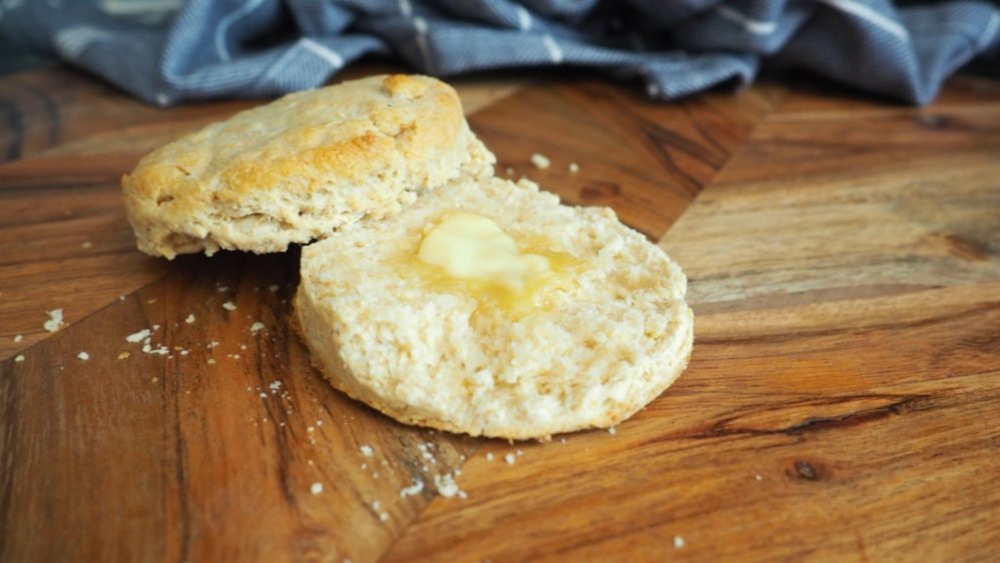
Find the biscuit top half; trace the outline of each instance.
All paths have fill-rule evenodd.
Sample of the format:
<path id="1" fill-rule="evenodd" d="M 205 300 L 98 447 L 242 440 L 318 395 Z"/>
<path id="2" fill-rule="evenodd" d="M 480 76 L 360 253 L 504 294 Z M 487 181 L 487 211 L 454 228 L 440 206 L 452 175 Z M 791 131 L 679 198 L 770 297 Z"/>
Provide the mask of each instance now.
<path id="1" fill-rule="evenodd" d="M 383 217 L 410 202 L 418 191 L 433 188 L 464 174 L 477 175 L 488 173 L 494 158 L 468 129 L 456 91 L 434 78 L 406 75 L 382 75 L 289 95 L 272 103 L 242 112 L 162 147 L 143 158 L 133 172 L 122 179 L 124 197 L 141 251 L 170 258 L 178 253 L 203 251 L 210 255 L 220 248 L 265 252 L 283 251 L 289 243 L 321 239 L 340 227 L 368 216 Z"/>

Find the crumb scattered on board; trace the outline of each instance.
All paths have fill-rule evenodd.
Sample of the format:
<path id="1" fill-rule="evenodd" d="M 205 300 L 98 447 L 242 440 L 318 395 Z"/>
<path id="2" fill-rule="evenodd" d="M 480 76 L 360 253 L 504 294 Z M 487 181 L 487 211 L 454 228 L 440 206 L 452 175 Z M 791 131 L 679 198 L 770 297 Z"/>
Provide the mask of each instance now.
<path id="1" fill-rule="evenodd" d="M 683 548 L 685 545 L 685 541 L 683 537 L 679 535 L 675 535 L 673 542 L 674 547 L 677 549 Z"/>
<path id="2" fill-rule="evenodd" d="M 194 314 L 190 314 L 186 317 L 185 322 L 187 324 L 193 324 L 196 320 L 196 318 Z"/>
<path id="3" fill-rule="evenodd" d="M 311 484 L 310 490 L 311 494 L 316 495 L 323 493 L 323 484 L 319 482 L 315 482 Z"/>
<path id="4" fill-rule="evenodd" d="M 261 322 L 258 321 L 253 323 L 250 328 L 251 333 L 255 333 L 265 328 L 265 325 Z"/>
<path id="5" fill-rule="evenodd" d="M 20 355 L 15 356 L 14 361 L 17 363 L 23 362 L 25 360 L 25 356 L 22 354 L 18 354 Z"/>
<path id="6" fill-rule="evenodd" d="M 404 488 L 400 490 L 399 496 L 403 498 L 416 495 L 422 492 L 424 486 L 424 482 L 419 479 L 414 479 L 413 485 Z"/>
<path id="7" fill-rule="evenodd" d="M 164 345 L 154 346 L 152 343 L 152 336 L 161 326 L 155 323 L 152 328 L 148 328 L 140 330 L 125 337 L 126 342 L 134 344 L 141 342 L 143 345 L 141 351 L 147 354 L 166 355 L 170 354 L 170 349 Z M 187 351 L 180 348 L 176 348 L 183 355 L 187 355 Z M 127 351 L 123 357 L 120 353 L 118 358 L 121 359 L 128 357 Z"/>
<path id="8" fill-rule="evenodd" d="M 530 158 L 531 163 L 538 169 L 547 169 L 550 167 L 551 163 L 550 159 L 544 155 L 538 153 L 534 153 Z"/>
<path id="9" fill-rule="evenodd" d="M 447 473 L 434 475 L 434 481 L 435 487 L 439 495 L 446 498 L 450 498 L 457 495 L 461 498 L 466 498 L 467 494 L 458 487 L 454 480 L 454 475 Z"/>
<path id="10" fill-rule="evenodd" d="M 78 353 L 77 358 L 81 360 L 82 361 L 86 361 L 90 359 L 90 355 L 86 351 L 82 351 Z"/>
<path id="11" fill-rule="evenodd" d="M 49 318 L 43 324 L 43 328 L 49 333 L 55 332 L 65 326 L 63 319 L 63 309 L 58 308 L 46 312 Z"/>
<path id="12" fill-rule="evenodd" d="M 575 162 L 571 162 L 568 166 L 568 169 L 571 174 L 576 174 L 578 173 L 580 169 L 579 165 Z"/>
<path id="13" fill-rule="evenodd" d="M 232 301 L 228 301 L 224 303 L 223 302 L 222 306 L 225 310 L 230 311 L 235 311 L 237 308 L 235 304 Z"/>
<path id="14" fill-rule="evenodd" d="M 16 343 L 21 342 L 23 339 L 23 335 L 19 334 L 14 336 L 13 341 Z"/>
<path id="15" fill-rule="evenodd" d="M 148 329 L 143 329 L 139 331 L 129 335 L 125 337 L 125 340 L 130 343 L 137 343 L 142 341 L 149 337 L 152 332 Z"/>
<path id="16" fill-rule="evenodd" d="M 371 503 L 372 510 L 378 514 L 378 517 L 381 522 L 386 522 L 389 518 L 389 514 L 386 512 L 381 510 L 381 506 L 380 501 L 376 500 Z"/>

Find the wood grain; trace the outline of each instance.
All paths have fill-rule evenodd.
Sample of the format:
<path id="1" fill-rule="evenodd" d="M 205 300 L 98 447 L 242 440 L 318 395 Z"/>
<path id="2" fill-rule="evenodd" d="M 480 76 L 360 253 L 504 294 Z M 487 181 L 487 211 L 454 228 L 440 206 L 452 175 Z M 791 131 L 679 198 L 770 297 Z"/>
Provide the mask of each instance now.
<path id="1" fill-rule="evenodd" d="M 337 393 L 309 368 L 305 351 L 288 327 L 288 304 L 296 282 L 297 255 L 243 256 L 229 254 L 211 260 L 186 257 L 173 273 L 31 348 L 23 362 L 6 361 L 3 380 L 4 432 L 0 446 L 13 471 L 4 473 L 4 560 L 259 560 L 320 558 L 371 560 L 433 493 L 432 484 L 420 495 L 401 499 L 398 492 L 418 479 L 427 483 L 458 466 L 474 441 L 396 424 Z M 142 343 L 126 343 L 126 335 L 152 328 L 151 347 L 164 353 L 142 353 Z M 323 486 L 318 495 L 311 492 L 314 482 Z"/>
<path id="2" fill-rule="evenodd" d="M 3 78 L 1 92 L 26 115 L 42 116 L 29 127 L 3 133 L 14 159 L 0 167 L 0 355 L 0 526 L 0 561 L 118 560 L 289 560 L 374 561 L 398 541 L 431 501 L 461 512 L 481 500 L 437 497 L 435 479 L 454 475 L 464 491 L 474 486 L 459 469 L 483 442 L 400 425 L 334 392 L 310 367 L 306 353 L 288 327 L 288 300 L 296 285 L 297 253 L 258 257 L 224 253 L 212 258 L 188 256 L 172 262 L 154 260 L 135 252 L 118 193 L 118 178 L 147 149 L 246 106 L 250 102 L 226 102 L 164 110 L 136 105 L 101 85 L 55 70 Z M 777 89 L 750 90 L 735 96 L 720 93 L 672 106 L 655 105 L 612 87 L 581 81 L 569 86 L 544 81 L 523 87 L 510 79 L 461 83 L 459 92 L 472 92 L 473 125 L 506 164 L 513 164 L 575 203 L 610 203 L 634 226 L 655 237 L 664 231 L 728 159 L 780 95 Z M 581 172 L 527 170 L 525 147 L 544 152 L 560 165 L 579 159 Z M 41 329 L 46 309 L 64 308 L 69 326 L 53 335 Z M 152 329 L 147 351 L 125 338 L 143 329 Z M 422 482 L 421 492 L 403 497 L 402 490 Z M 47 95 L 25 94 L 25 81 Z M 56 109 L 43 116 L 39 108 L 47 102 Z M 584 136 L 600 150 L 587 153 Z M 521 445 L 529 454 L 541 445 Z M 486 446 L 507 454 L 499 443 Z"/>
<path id="3" fill-rule="evenodd" d="M 79 73 L 65 69 L 23 72 L 0 80 L 0 105 L 11 117 L 6 128 L 0 128 L 0 152 L 9 162 L 0 161 L 0 283 L 0 359 L 11 357 L 45 337 L 46 311 L 61 308 L 70 324 L 165 275 L 170 269 L 167 263 L 137 253 L 118 190 L 118 181 L 146 152 L 261 101 L 231 101 L 185 105 L 169 109 L 154 108 L 131 99 Z M 466 78 L 456 84 L 467 110 L 474 110 L 502 99 L 523 87 L 515 78 L 498 79 Z M 398 72 L 400 68 L 382 65 L 367 72 Z M 365 71 L 356 69 L 338 78 L 344 80 L 360 77 Z"/>
<path id="4" fill-rule="evenodd" d="M 42 326 L 47 319 L 46 311 L 62 309 L 67 323 L 75 322 L 166 274 L 170 269 L 167 263 L 136 253 L 133 234 L 124 216 L 124 209 L 117 185 L 119 170 L 134 163 L 130 157 L 106 156 L 27 159 L 0 165 L 0 258 L 0 358 L 8 358 L 49 336 Z"/>
<path id="5" fill-rule="evenodd" d="M 333 391 L 309 366 L 307 355 L 288 327 L 288 302 L 296 284 L 297 255 L 186 257 L 168 263 L 136 253 L 118 195 L 118 178 L 145 150 L 254 102 L 220 102 L 164 110 L 142 106 L 83 76 L 55 69 L 0 78 L 0 101 L 22 116 L 0 134 L 0 248 L 0 561 L 120 560 L 139 561 L 292 560 L 351 561 L 778 560 L 991 560 L 1000 543 L 1000 267 L 1000 86 L 966 77 L 951 81 L 937 104 L 917 110 L 808 88 L 755 87 L 737 94 L 712 93 L 677 104 L 651 104 L 630 90 L 570 76 L 526 84 L 498 76 L 462 83 L 473 126 L 500 158 L 499 172 L 531 177 L 573 204 L 610 204 L 627 223 L 660 243 L 688 271 L 697 339 L 690 368 L 673 388 L 614 432 L 580 432 L 543 444 L 475 440 L 399 425 Z M 70 326 L 54 334 L 41 330 L 47 308 L 64 307 Z M 433 479 L 452 474 L 467 498 L 437 496 Z M 156 326 L 149 354 L 124 337 Z M 549 156 L 553 167 L 540 171 L 528 163 L 535 151 Z M 411 497 L 399 493 L 417 481 L 425 488 Z"/>
<path id="6" fill-rule="evenodd" d="M 0 162 L 17 160 L 41 154 L 80 155 L 128 154 L 138 157 L 162 145 L 214 121 L 224 119 L 241 110 L 258 105 L 267 100 L 233 100 L 185 104 L 167 109 L 151 106 L 130 98 L 90 77 L 66 68 L 56 68 L 14 74 L 0 79 L 0 109 L 6 117 L 6 126 L 0 129 Z M 521 88 L 525 82 L 507 75 L 490 79 L 480 77 L 462 78 L 454 84 L 460 93 L 466 111 L 471 112 L 502 99 Z M 402 72 L 401 67 L 384 64 L 376 67 L 356 67 L 335 78 L 337 82 L 376 73 Z"/>
<path id="7" fill-rule="evenodd" d="M 657 241 L 746 138 L 753 127 L 783 94 L 778 88 L 750 89 L 737 94 L 707 95 L 678 104 L 657 103 L 641 97 L 638 92 L 599 82 L 580 80 L 522 91 L 509 103 L 496 104 L 472 116 L 471 122 L 498 157 L 497 171 L 500 176 L 527 177 L 540 183 L 545 189 L 558 193 L 567 204 L 611 206 L 622 221 Z M 549 169 L 539 169 L 529 162 L 535 152 L 551 159 Z M 576 174 L 568 169 L 572 162 L 580 167 Z"/>
<path id="8" fill-rule="evenodd" d="M 491 462 L 483 449 L 462 469 L 470 503 L 459 509 L 436 499 L 385 557 L 385 561 L 469 559 L 499 561 L 619 560 L 625 553 L 638 560 L 992 560 L 1000 541 L 1000 430 L 994 415 L 1000 408 L 1000 200 L 1000 96 L 989 90 L 975 98 L 966 90 L 922 111 L 790 94 L 764 121 L 664 237 L 661 245 L 687 269 L 696 317 L 696 347 L 687 373 L 669 391 L 610 436 L 599 432 L 570 436 L 567 442 L 528 447 L 512 466 L 497 467 L 497 456 L 509 449 L 499 444 Z"/>

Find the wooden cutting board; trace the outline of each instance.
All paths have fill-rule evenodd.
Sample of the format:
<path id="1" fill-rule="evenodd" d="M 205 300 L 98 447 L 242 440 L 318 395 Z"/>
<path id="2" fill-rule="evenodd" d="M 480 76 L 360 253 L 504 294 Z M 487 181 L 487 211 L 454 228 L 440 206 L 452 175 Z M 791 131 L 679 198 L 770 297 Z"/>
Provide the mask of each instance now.
<path id="1" fill-rule="evenodd" d="M 499 175 L 534 179 L 572 204 L 612 206 L 623 221 L 658 243 L 686 269 L 696 320 L 696 345 L 689 369 L 669 391 L 616 430 L 574 433 L 543 444 L 474 439 L 402 426 L 334 391 L 310 368 L 305 350 L 286 326 L 299 254 L 187 256 L 168 263 L 136 252 L 118 192 L 118 179 L 149 149 L 258 102 L 216 102 L 166 109 L 144 106 L 85 76 L 59 68 L 0 78 L 0 270 L 0 561 L 370 561 L 761 560 L 989 560 L 1000 543 L 1000 85 L 972 78 L 953 79 L 936 104 L 919 110 L 805 85 L 710 93 L 668 105 L 646 101 L 632 85 L 611 85 L 570 75 L 552 79 L 490 76 L 457 81 L 475 129 L 499 157 Z M 453 475 L 463 494 L 449 498 L 434 494 L 434 476 Z M 51 334 L 42 327 L 52 310 L 61 309 L 67 326 Z M 151 355 L 125 337 L 151 328 Z M 528 164 L 535 151 L 552 159 L 547 171 Z M 417 481 L 428 484 L 412 497 L 400 493 Z"/>

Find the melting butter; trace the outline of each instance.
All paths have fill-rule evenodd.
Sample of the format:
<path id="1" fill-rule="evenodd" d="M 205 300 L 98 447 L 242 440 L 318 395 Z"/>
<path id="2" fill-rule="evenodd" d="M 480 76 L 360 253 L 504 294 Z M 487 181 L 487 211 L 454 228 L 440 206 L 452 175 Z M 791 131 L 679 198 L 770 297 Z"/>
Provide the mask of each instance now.
<path id="1" fill-rule="evenodd" d="M 437 290 L 466 292 L 482 304 L 495 305 L 518 316 L 545 306 L 550 292 L 559 287 L 568 287 L 573 269 L 579 262 L 567 253 L 553 251 L 542 237 L 529 237 L 520 244 L 491 219 L 477 214 L 465 212 L 453 212 L 445 215 L 426 232 L 417 250 L 415 263 L 423 278 Z"/>

